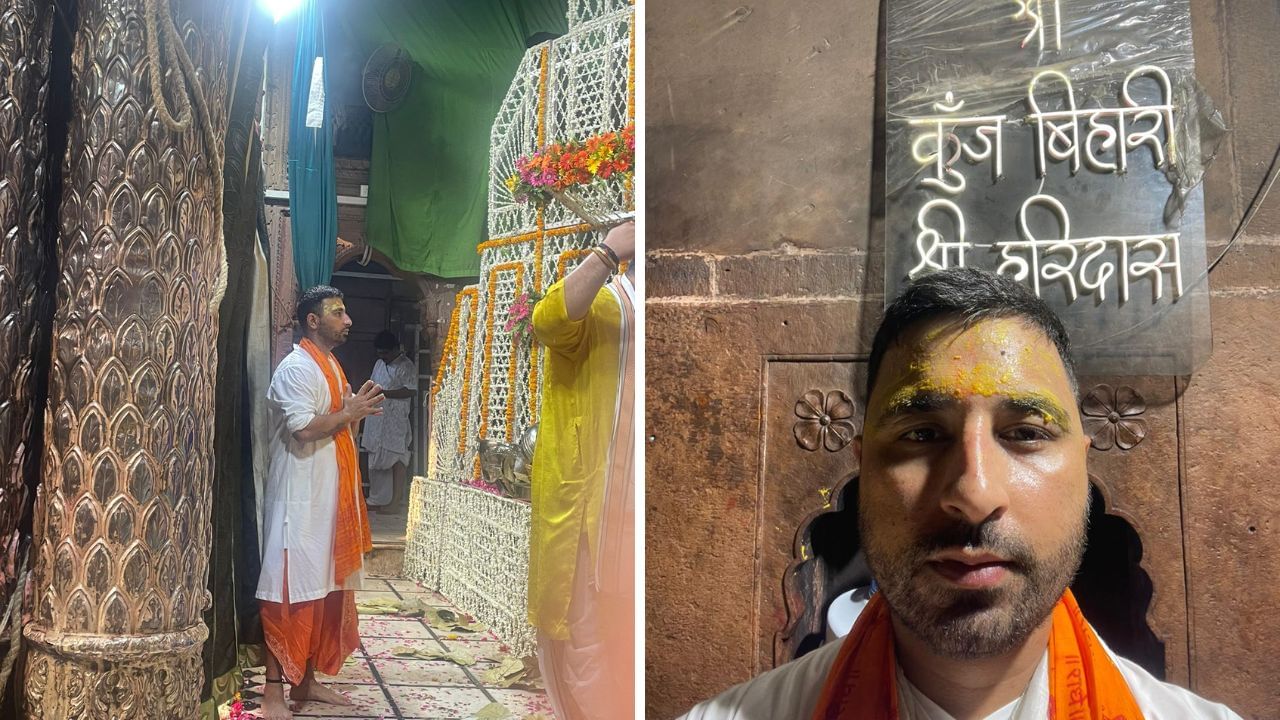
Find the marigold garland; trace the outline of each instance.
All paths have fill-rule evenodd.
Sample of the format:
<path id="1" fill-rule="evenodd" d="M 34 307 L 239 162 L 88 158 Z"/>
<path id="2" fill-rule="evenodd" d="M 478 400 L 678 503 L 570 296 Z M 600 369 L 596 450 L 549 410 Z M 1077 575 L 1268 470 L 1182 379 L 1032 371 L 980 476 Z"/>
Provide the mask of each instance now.
<path id="1" fill-rule="evenodd" d="M 628 61 L 627 108 L 628 119 L 633 127 L 635 115 L 635 61 L 636 51 L 634 22 L 636 18 L 632 14 L 631 21 L 631 27 L 629 28 L 630 46 Z M 633 176 L 629 174 L 625 179 L 625 202 L 629 207 L 634 207 L 634 199 Z"/>
<path id="2" fill-rule="evenodd" d="M 635 17 L 633 14 L 629 24 L 629 35 L 630 45 L 628 61 L 627 108 L 628 118 L 634 124 L 635 110 L 635 67 L 636 49 L 634 25 Z"/>
<path id="3" fill-rule="evenodd" d="M 498 274 L 503 271 L 512 270 L 516 272 L 516 293 L 520 292 L 523 286 L 525 267 L 525 263 L 517 261 L 496 265 L 489 270 L 488 285 L 488 296 L 490 301 L 486 308 L 483 363 L 484 373 L 482 381 L 481 400 L 482 415 L 478 437 L 482 438 L 487 437 L 488 425 L 488 415 L 487 411 L 491 381 L 492 346 L 494 333 L 494 317 L 495 311 L 492 299 L 496 297 L 497 290 Z M 513 431 L 515 403 L 509 401 L 506 408 L 507 433 L 509 442 Z M 515 388 L 516 350 L 513 337 L 513 361 L 509 370 L 509 388 Z M 479 468 L 478 455 L 475 466 Z"/>
<path id="4" fill-rule="evenodd" d="M 570 248 L 562 253 L 557 261 L 558 279 L 564 279 L 568 272 L 568 263 L 577 259 L 593 254 L 591 248 Z"/>
<path id="5" fill-rule="evenodd" d="M 456 353 L 458 340 L 457 336 L 461 307 L 462 292 L 455 299 L 455 305 L 452 312 L 445 340 L 442 356 L 438 365 L 431 391 L 432 398 L 438 395 L 442 388 L 443 381 L 448 367 L 453 360 Z"/>
<path id="6" fill-rule="evenodd" d="M 538 123 L 537 132 L 537 142 L 540 147 L 545 143 L 545 126 L 546 104 L 549 69 L 549 46 L 544 46 L 541 51 L 540 66 L 539 96 L 537 112 Z"/>
<path id="7" fill-rule="evenodd" d="M 464 363 L 461 394 L 462 400 L 460 407 L 460 429 L 458 443 L 458 456 L 465 456 L 467 436 L 467 425 L 470 401 L 470 386 L 473 364 L 468 353 L 467 361 Z M 461 304 L 464 295 L 471 300 L 471 307 L 468 317 L 468 331 L 467 340 L 469 344 L 474 342 L 476 321 L 478 306 L 478 288 L 468 288 L 459 293 L 459 304 Z"/>
<path id="8" fill-rule="evenodd" d="M 525 242 L 539 240 L 545 237 L 551 237 L 589 232 L 595 229 L 593 225 L 586 223 L 581 223 L 548 229 L 544 229 L 543 223 L 539 220 L 538 229 L 517 235 L 508 237 L 494 238 L 481 243 L 477 247 L 477 252 L 482 253 L 487 250 L 500 248 Z"/>

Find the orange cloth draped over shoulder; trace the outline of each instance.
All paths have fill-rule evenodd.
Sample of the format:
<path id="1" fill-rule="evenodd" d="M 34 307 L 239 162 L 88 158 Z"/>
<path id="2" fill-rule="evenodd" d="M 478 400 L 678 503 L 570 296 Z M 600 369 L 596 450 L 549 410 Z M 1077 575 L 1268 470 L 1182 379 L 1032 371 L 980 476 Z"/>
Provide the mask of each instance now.
<path id="1" fill-rule="evenodd" d="M 1123 676 L 1082 614 L 1071 592 L 1067 590 L 1053 609 L 1048 649 L 1050 706 L 1049 717 L 1061 720 L 1142 720 L 1143 715 Z M 888 606 L 878 593 L 868 604 L 841 648 L 829 674 L 812 720 L 895 720 L 899 717 L 893 632 Z"/>
<path id="2" fill-rule="evenodd" d="M 315 600 L 291 604 L 288 596 L 287 550 L 283 603 L 260 601 L 260 613 L 268 646 L 279 662 L 286 678 L 295 685 L 303 680 L 309 660 L 314 669 L 329 676 L 340 672 L 344 661 L 359 645 L 356 607 L 353 591 L 336 591 Z M 362 566 L 362 554 L 373 549 L 366 507 L 359 486 L 358 455 L 349 425 L 334 435 L 339 483 L 334 545 L 335 583 L 341 584 Z M 345 374 L 338 362 L 305 337 L 300 344 L 323 371 L 330 394 L 330 414 L 341 410 L 347 386 Z"/>
<path id="3" fill-rule="evenodd" d="M 350 427 L 346 426 L 334 435 L 338 468 L 339 485 L 334 549 L 335 559 L 335 580 L 339 585 L 353 572 L 361 568 L 362 554 L 373 549 L 366 507 L 359 485 L 359 468 L 357 451 Z M 348 383 L 340 364 L 329 354 L 323 352 L 310 339 L 304 338 L 299 344 L 323 370 L 331 399 L 329 413 L 336 413 L 342 409 Z"/>

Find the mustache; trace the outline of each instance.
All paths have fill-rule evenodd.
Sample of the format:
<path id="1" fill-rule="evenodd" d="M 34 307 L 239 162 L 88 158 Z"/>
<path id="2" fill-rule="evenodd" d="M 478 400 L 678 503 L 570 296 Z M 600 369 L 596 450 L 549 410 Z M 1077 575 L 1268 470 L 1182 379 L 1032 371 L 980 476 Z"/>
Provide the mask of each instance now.
<path id="1" fill-rule="evenodd" d="M 950 524 L 920 537 L 916 544 L 916 550 L 919 556 L 923 557 L 954 548 L 965 548 L 973 551 L 986 552 L 1008 558 L 1010 563 L 1021 568 L 1030 568 L 1036 564 L 1034 553 L 1026 542 L 999 530 L 993 522 L 985 522 L 976 525 L 962 521 Z"/>

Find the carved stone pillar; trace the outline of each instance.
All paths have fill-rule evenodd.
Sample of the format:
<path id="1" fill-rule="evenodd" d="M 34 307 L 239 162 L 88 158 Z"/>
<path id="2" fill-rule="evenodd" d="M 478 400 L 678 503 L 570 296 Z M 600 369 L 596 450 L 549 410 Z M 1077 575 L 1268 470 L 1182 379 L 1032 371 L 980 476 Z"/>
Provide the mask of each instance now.
<path id="1" fill-rule="evenodd" d="M 24 479 L 25 454 L 33 425 L 34 363 L 38 345 L 39 290 L 44 268 L 42 188 L 46 177 L 45 156 L 47 137 L 44 114 L 53 12 L 51 4 L 37 0 L 17 0 L 0 9 L 0 64 L 4 79 L 0 81 L 0 458 L 4 464 L 0 472 L 0 574 L 0 612 L 7 606 L 16 578 L 19 527 L 27 501 Z M 14 567 L 14 575 L 5 571 Z"/>
<path id="2" fill-rule="evenodd" d="M 27 717 L 48 719 L 129 717 L 196 718 L 201 684 L 200 649 L 208 631 L 200 618 L 206 607 L 217 317 L 213 302 L 223 260 L 218 198 L 222 190 L 210 158 L 218 158 L 225 134 L 228 34 L 232 17 L 243 20 L 241 4 L 193 0 L 159 1 L 164 23 L 170 12 L 195 70 L 194 88 L 184 81 L 179 64 L 160 52 L 164 92 L 177 115 L 182 93 L 201 93 L 211 115 L 207 134 L 198 107 L 186 132 L 171 131 L 161 122 L 150 87 L 147 36 L 154 31 L 141 0 L 80 0 L 72 60 L 72 104 L 60 213 L 59 268 L 42 482 L 37 498 L 34 593 L 24 691 Z"/>

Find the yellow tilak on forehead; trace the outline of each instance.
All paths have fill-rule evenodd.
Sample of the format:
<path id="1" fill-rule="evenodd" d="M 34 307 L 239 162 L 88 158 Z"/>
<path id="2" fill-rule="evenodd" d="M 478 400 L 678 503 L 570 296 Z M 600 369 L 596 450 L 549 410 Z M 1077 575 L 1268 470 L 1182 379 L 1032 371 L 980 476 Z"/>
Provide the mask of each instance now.
<path id="1" fill-rule="evenodd" d="M 939 394 L 960 398 L 976 396 L 989 397 L 999 395 L 1028 406 L 1037 408 L 1045 421 L 1066 428 L 1069 422 L 1062 403 L 1049 392 L 1031 392 L 1011 386 L 1017 375 L 1017 364 L 1028 362 L 1034 351 L 1031 346 L 1024 346 L 1018 354 L 1004 352 L 1000 363 L 981 362 L 943 370 L 937 369 L 927 345 L 938 338 L 937 328 L 926 335 L 923 342 L 912 349 L 907 376 L 913 380 L 895 391 L 885 403 L 885 413 L 890 414 L 911 404 L 923 394 Z M 988 332 L 969 337 L 960 350 L 972 350 L 971 342 L 1005 344 L 1009 336 L 1006 328 L 991 328 Z M 963 360 L 963 354 L 952 354 L 952 360 Z M 934 350 L 940 353 L 954 350 L 949 348 Z"/>

